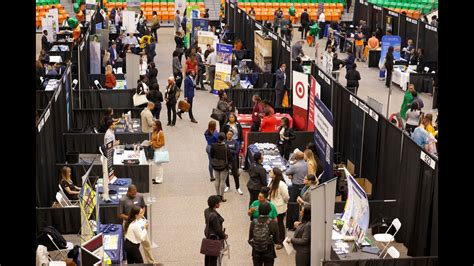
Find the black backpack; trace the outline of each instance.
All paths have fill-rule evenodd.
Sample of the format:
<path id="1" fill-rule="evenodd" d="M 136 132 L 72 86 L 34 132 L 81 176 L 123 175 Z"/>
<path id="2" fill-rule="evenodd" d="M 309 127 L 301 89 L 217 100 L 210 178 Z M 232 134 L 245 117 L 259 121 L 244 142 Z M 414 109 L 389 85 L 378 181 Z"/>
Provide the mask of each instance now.
<path id="1" fill-rule="evenodd" d="M 253 231 L 253 239 L 251 240 L 251 244 L 255 251 L 260 252 L 267 252 L 269 249 L 269 247 L 272 243 L 272 237 L 270 231 L 269 226 L 268 226 L 271 220 L 267 216 L 264 222 L 260 222 L 257 217 L 257 219 L 255 219 L 255 225 Z"/>
<path id="2" fill-rule="evenodd" d="M 37 244 L 41 245 L 46 246 L 48 251 L 56 250 L 56 248 L 49 238 L 48 235 L 50 235 L 58 248 L 61 249 L 65 249 L 67 246 L 67 242 L 65 239 L 57 229 L 51 226 L 47 226 L 37 234 Z"/>

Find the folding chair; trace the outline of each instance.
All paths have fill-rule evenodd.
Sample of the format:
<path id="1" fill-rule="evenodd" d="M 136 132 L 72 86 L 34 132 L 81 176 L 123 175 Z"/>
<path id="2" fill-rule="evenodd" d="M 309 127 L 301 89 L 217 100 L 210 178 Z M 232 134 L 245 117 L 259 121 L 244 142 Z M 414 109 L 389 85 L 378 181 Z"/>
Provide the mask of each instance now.
<path id="1" fill-rule="evenodd" d="M 388 249 L 384 257 L 383 257 L 384 259 L 387 255 L 388 253 L 391 257 L 392 258 L 398 258 L 400 257 L 400 253 L 396 248 L 392 246 L 393 247 L 388 248 Z"/>
<path id="2" fill-rule="evenodd" d="M 389 244 L 393 241 L 395 236 L 398 232 L 401 226 L 401 223 L 398 218 L 395 218 L 392 222 L 390 226 L 384 234 L 376 234 L 374 235 L 374 239 L 379 242 L 381 242 L 384 247 L 380 255 L 382 255 L 387 248 L 388 248 Z M 392 235 L 388 233 L 392 226 L 395 227 L 396 231 L 393 235 Z M 386 244 L 383 243 L 388 243 Z"/>
<path id="3" fill-rule="evenodd" d="M 59 248 L 54 241 L 51 235 L 49 234 L 47 234 L 48 237 L 55 247 L 61 256 L 61 259 L 67 259 L 67 253 L 71 250 L 72 250 L 74 246 L 73 243 L 69 242 L 67 242 L 66 247 L 66 249 L 59 249 Z M 56 254 L 53 258 L 57 257 L 58 254 Z"/>

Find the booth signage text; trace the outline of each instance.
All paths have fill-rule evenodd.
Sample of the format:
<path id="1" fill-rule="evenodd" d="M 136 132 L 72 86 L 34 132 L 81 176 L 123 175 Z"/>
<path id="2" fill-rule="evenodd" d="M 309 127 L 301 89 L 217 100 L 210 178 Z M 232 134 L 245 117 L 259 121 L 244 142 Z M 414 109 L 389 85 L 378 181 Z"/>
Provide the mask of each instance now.
<path id="1" fill-rule="evenodd" d="M 373 4 L 373 9 L 380 10 L 382 10 L 382 8 L 378 6 L 374 5 Z"/>
<path id="2" fill-rule="evenodd" d="M 427 24 L 425 24 L 425 28 L 435 32 L 437 32 L 437 28 Z"/>
<path id="3" fill-rule="evenodd" d="M 375 120 L 378 122 L 378 114 L 374 111 L 371 109 L 369 111 L 369 115 Z"/>
<path id="4" fill-rule="evenodd" d="M 311 83 L 309 101 L 309 107 L 307 129 L 309 131 L 314 131 L 314 120 L 315 108 L 315 104 L 314 100 L 316 92 L 316 83 L 317 83 L 316 79 L 312 76 L 311 77 Z"/>
<path id="5" fill-rule="evenodd" d="M 421 160 L 422 160 L 434 170 L 435 170 L 436 162 L 433 158 L 424 152 L 422 150 L 420 156 Z"/>
<path id="6" fill-rule="evenodd" d="M 314 135 L 317 152 L 318 157 L 324 162 L 324 172 L 322 177 L 321 182 L 327 181 L 333 178 L 332 170 L 333 166 L 333 117 L 330 111 L 318 97 L 314 97 L 315 104 L 314 121 Z"/>
<path id="7" fill-rule="evenodd" d="M 262 28 L 263 27 L 259 24 L 257 23 L 255 24 L 258 29 L 261 30 Z"/>
<path id="8" fill-rule="evenodd" d="M 416 25 L 418 24 L 417 20 L 412 19 L 407 17 L 406 20 L 406 21 Z"/>
<path id="9" fill-rule="evenodd" d="M 331 80 L 320 70 L 318 70 L 318 75 L 324 80 L 325 80 L 328 85 L 331 85 Z"/>
<path id="10" fill-rule="evenodd" d="M 44 124 L 44 119 L 41 119 L 38 125 L 38 132 L 40 132 Z"/>
<path id="11" fill-rule="evenodd" d="M 389 10 L 389 15 L 396 17 L 398 17 L 398 13 L 390 11 Z"/>

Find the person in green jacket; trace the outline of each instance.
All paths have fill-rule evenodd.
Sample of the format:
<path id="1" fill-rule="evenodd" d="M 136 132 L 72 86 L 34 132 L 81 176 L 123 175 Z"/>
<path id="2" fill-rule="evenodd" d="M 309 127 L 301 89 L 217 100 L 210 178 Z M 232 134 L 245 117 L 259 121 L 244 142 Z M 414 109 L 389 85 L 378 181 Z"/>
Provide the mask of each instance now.
<path id="1" fill-rule="evenodd" d="M 405 117 L 406 113 L 409 109 L 414 99 L 412 95 L 412 92 L 415 91 L 414 85 L 413 84 L 409 84 L 408 89 L 405 93 L 402 105 L 401 104 L 400 114 L 402 119 L 405 120 Z"/>
<path id="2" fill-rule="evenodd" d="M 266 202 L 270 204 L 271 208 L 271 210 L 269 214 L 269 218 L 273 220 L 274 218 L 275 220 L 278 215 L 275 205 L 271 202 L 267 200 L 269 193 L 270 188 L 268 187 L 262 187 L 262 188 L 258 196 L 258 200 L 255 200 L 250 206 L 248 213 L 252 220 L 257 218 L 259 217 L 259 213 L 258 209 L 261 203 Z"/>

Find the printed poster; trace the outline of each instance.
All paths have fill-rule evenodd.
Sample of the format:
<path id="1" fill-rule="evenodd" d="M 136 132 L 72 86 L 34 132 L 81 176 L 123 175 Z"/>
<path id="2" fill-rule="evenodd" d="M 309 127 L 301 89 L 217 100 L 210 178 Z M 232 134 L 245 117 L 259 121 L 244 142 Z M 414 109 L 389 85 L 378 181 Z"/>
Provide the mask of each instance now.
<path id="1" fill-rule="evenodd" d="M 232 45 L 223 44 L 217 43 L 217 57 L 215 78 L 214 85 L 215 90 L 227 89 L 229 86 L 230 78 L 232 67 L 232 49 L 233 49 Z"/>
<path id="2" fill-rule="evenodd" d="M 315 142 L 316 146 L 317 154 L 321 161 L 324 162 L 324 172 L 319 182 L 325 182 L 333 178 L 332 170 L 333 168 L 333 116 L 331 112 L 318 97 L 314 97 L 315 108 L 314 117 L 314 127 L 315 125 L 314 134 Z"/>
<path id="3" fill-rule="evenodd" d="M 292 90 L 293 98 L 292 96 L 293 102 L 293 117 L 296 130 L 302 130 L 307 127 L 308 111 L 308 98 L 309 89 L 308 78 L 308 74 L 301 73 L 297 71 L 293 71 L 293 86 Z"/>
<path id="4" fill-rule="evenodd" d="M 382 68 L 387 52 L 389 47 L 393 45 L 394 49 L 393 55 L 395 60 L 398 61 L 400 60 L 401 43 L 401 39 L 400 36 L 392 35 L 386 35 L 382 37 L 381 48 L 381 55 L 379 63 L 379 68 Z"/>
<path id="5" fill-rule="evenodd" d="M 191 37 L 193 44 L 197 37 L 197 33 L 200 31 L 209 31 L 209 23 L 208 19 L 204 19 L 194 18 L 192 20 L 192 28 Z"/>
<path id="6" fill-rule="evenodd" d="M 348 190 L 348 195 L 343 215 L 341 219 L 344 221 L 344 225 L 341 231 L 342 235 L 346 235 L 353 236 L 356 242 L 360 244 L 364 241 L 369 225 L 370 213 L 367 195 L 363 189 L 350 174 L 348 170 L 344 167 L 345 174 L 347 178 Z"/>

